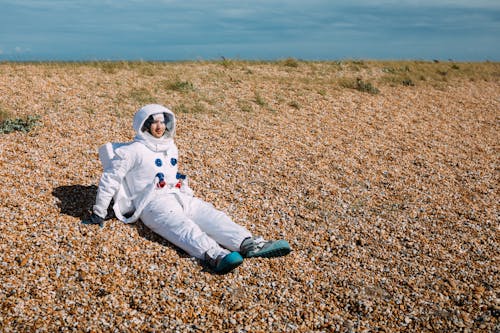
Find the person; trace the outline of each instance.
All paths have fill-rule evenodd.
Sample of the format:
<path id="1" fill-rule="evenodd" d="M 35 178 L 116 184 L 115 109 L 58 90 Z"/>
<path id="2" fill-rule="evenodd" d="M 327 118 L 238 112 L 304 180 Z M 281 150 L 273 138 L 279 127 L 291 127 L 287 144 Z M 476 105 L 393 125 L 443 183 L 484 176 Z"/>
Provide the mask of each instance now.
<path id="1" fill-rule="evenodd" d="M 117 217 L 128 224 L 140 218 L 147 227 L 190 255 L 202 260 L 217 273 L 228 273 L 243 263 L 243 258 L 260 257 L 274 257 L 287 255 L 292 250 L 286 240 L 267 241 L 261 237 L 255 237 L 244 227 L 234 222 L 228 215 L 194 195 L 187 182 L 187 177 L 178 172 L 178 150 L 174 142 L 176 119 L 173 112 L 164 106 L 156 104 L 149 104 L 139 109 L 134 116 L 133 125 L 136 135 L 133 142 L 122 144 L 107 144 L 108 156 L 99 183 L 95 202 L 90 219 L 82 221 L 86 224 L 102 224 L 106 217 L 109 204 L 114 200 L 113 208 Z M 105 150 L 100 151 L 101 160 Z"/>

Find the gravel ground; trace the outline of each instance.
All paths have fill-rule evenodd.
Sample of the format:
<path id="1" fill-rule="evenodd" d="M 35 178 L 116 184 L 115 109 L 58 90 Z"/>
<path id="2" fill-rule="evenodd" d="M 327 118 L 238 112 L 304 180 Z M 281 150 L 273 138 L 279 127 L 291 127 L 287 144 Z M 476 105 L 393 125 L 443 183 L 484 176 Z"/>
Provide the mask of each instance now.
<path id="1" fill-rule="evenodd" d="M 4 332 L 37 331 L 41 332 L 68 331 L 108 332 L 166 331 L 295 332 L 500 331 L 499 236 L 499 148 L 500 84 L 497 75 L 495 80 L 449 80 L 437 85 L 379 85 L 380 94 L 369 94 L 337 85 L 337 77 L 351 75 L 329 64 L 198 63 L 161 64 L 0 64 L 0 106 L 17 117 L 39 115 L 41 124 L 28 133 L 0 134 L 0 307 L 0 330 Z M 111 217 L 103 227 L 81 225 L 93 203 L 101 170 L 96 148 L 109 141 L 127 142 L 134 136 L 130 121 L 136 109 L 152 101 L 173 108 L 178 118 L 177 141 L 180 151 L 180 169 L 189 175 L 196 195 L 214 204 L 259 236 L 288 239 L 294 251 L 284 258 L 248 259 L 231 274 L 218 275 L 148 230 L 140 221 L 128 226 Z M 383 72 L 366 69 L 351 74 L 376 79 Z"/>

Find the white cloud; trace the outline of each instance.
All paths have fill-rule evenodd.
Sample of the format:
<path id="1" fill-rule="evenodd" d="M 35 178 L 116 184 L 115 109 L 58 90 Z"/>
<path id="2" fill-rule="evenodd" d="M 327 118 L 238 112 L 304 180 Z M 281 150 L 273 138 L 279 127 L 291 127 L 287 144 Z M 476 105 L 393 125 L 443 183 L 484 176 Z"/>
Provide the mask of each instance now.
<path id="1" fill-rule="evenodd" d="M 30 49 L 28 48 L 17 46 L 14 48 L 14 52 L 17 54 L 22 54 L 30 52 Z"/>

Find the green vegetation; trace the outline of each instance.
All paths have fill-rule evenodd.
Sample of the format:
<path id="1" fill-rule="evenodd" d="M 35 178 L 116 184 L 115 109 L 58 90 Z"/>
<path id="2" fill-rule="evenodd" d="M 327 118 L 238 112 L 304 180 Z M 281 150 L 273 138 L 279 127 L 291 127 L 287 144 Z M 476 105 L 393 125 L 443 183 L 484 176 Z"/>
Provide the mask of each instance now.
<path id="1" fill-rule="evenodd" d="M 103 72 L 111 74 L 115 74 L 116 73 L 120 70 L 127 68 L 129 68 L 129 64 L 126 64 L 128 63 L 122 61 L 116 62 L 106 61 L 102 61 L 104 62 L 92 62 L 93 65 L 101 69 Z"/>
<path id="2" fill-rule="evenodd" d="M 296 101 L 292 101 L 288 103 L 289 106 L 298 110 L 299 108 L 300 110 L 300 104 Z"/>
<path id="3" fill-rule="evenodd" d="M 282 64 L 287 67 L 291 67 L 295 68 L 299 67 L 299 61 L 294 58 L 288 58 L 281 61 Z"/>
<path id="4" fill-rule="evenodd" d="M 399 85 L 408 86 L 428 85 L 437 88 L 442 88 L 445 83 L 457 80 L 480 81 L 494 81 L 499 79 L 500 75 L 500 63 L 484 62 L 469 63 L 443 62 L 407 61 L 403 62 L 374 62 L 374 65 L 381 66 L 381 71 L 383 75 L 379 78 L 380 83 L 395 86 Z"/>
<path id="5" fill-rule="evenodd" d="M 32 130 L 36 126 L 40 125 L 39 116 L 28 116 L 25 118 L 6 118 L 5 119 L 6 115 L 4 111 L 0 111 L 1 118 L 0 123 L 0 134 L 5 134 L 10 133 L 16 131 L 20 131 L 26 133 Z"/>
<path id="6" fill-rule="evenodd" d="M 247 101 L 243 100 L 239 100 L 238 103 L 239 109 L 244 112 L 251 112 L 253 111 L 253 107 L 251 103 Z"/>
<path id="7" fill-rule="evenodd" d="M 362 92 L 366 92 L 372 94 L 377 94 L 380 92 L 378 88 L 374 87 L 371 83 L 367 82 L 365 82 L 361 79 L 359 78 L 357 79 L 356 80 L 355 89 L 360 91 Z"/>
<path id="8" fill-rule="evenodd" d="M 188 114 L 186 113 L 193 114 L 204 113 L 208 112 L 206 106 L 201 103 L 197 102 L 193 105 L 187 105 L 183 103 L 173 107 L 173 112 L 178 114 L 183 113 Z"/>
<path id="9" fill-rule="evenodd" d="M 220 63 L 223 67 L 228 68 L 232 67 L 234 65 L 234 61 L 230 59 L 224 58 L 226 57 L 222 57 L 222 61 L 221 59 Z"/>
<path id="10" fill-rule="evenodd" d="M 254 102 L 261 107 L 264 107 L 268 104 L 259 92 L 255 92 L 255 97 Z"/>
<path id="11" fill-rule="evenodd" d="M 30 131 L 35 127 L 41 125 L 39 116 L 28 116 L 24 118 L 14 118 L 11 113 L 0 106 L 0 134 L 5 134 L 10 133 L 16 131 L 20 131 L 26 133 Z"/>
<path id="12" fill-rule="evenodd" d="M 134 89 L 130 91 L 128 96 L 139 104 L 143 104 L 156 103 L 157 100 L 148 89 L 144 88 L 137 88 L 139 89 Z"/>
<path id="13" fill-rule="evenodd" d="M 187 81 L 176 81 L 167 84 L 167 88 L 171 90 L 176 91 L 182 92 L 195 91 L 194 86 L 191 82 Z"/>
<path id="14" fill-rule="evenodd" d="M 372 94 L 377 94 L 381 91 L 380 90 L 372 85 L 372 83 L 363 81 L 361 78 L 357 78 L 353 79 L 351 78 L 347 78 L 349 79 L 344 79 L 339 82 L 339 85 L 344 88 L 354 89 L 360 91 L 360 92 L 364 92 Z"/>

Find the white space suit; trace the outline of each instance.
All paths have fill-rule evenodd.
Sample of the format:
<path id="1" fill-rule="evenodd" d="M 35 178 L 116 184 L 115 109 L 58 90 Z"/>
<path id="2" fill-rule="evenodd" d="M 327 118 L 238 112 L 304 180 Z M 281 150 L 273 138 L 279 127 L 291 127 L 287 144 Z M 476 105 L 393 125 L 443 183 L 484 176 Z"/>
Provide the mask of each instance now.
<path id="1" fill-rule="evenodd" d="M 143 107 L 134 116 L 133 125 L 136 135 L 132 143 L 108 145 L 99 150 L 105 168 L 100 180 L 93 212 L 102 218 L 106 216 L 108 207 L 113 197 L 115 202 L 114 209 L 117 217 L 125 222 L 132 222 L 139 218 L 152 230 L 196 258 L 205 259 L 205 254 L 212 258 L 239 250 L 244 239 L 251 237 L 251 233 L 245 228 L 235 223 L 224 213 L 198 198 L 194 197 L 186 183 L 179 179 L 178 168 L 178 151 L 174 142 L 175 126 L 175 116 L 171 111 L 161 105 L 151 104 Z M 166 131 L 162 138 L 156 138 L 147 131 L 143 131 L 143 126 L 148 117 L 160 113 L 165 115 Z M 124 217 L 127 213 L 134 213 L 128 219 Z M 108 159 L 102 156 L 107 152 Z"/>

